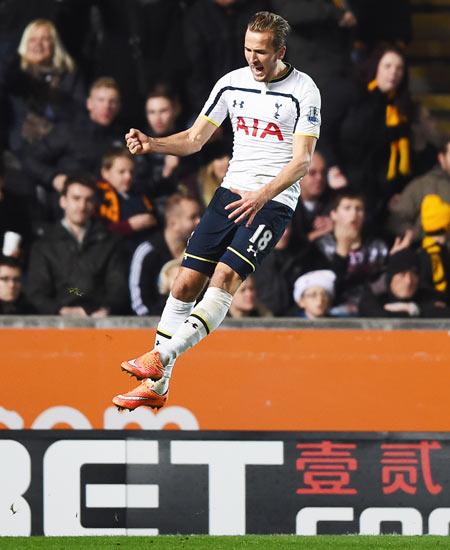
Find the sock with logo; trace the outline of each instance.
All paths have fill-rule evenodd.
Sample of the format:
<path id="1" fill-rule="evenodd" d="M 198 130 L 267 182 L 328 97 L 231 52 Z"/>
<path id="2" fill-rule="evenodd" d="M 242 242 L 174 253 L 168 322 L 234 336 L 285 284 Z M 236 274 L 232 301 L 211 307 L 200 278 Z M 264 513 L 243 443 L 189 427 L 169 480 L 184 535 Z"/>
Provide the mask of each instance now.
<path id="1" fill-rule="evenodd" d="M 161 353 L 161 357 L 163 364 L 171 364 L 182 353 L 195 345 L 221 324 L 227 313 L 231 304 L 233 296 L 225 290 L 214 287 L 209 287 L 205 293 L 204 297 L 194 308 L 191 313 L 185 321 L 178 329 L 167 344 Z"/>
<path id="2" fill-rule="evenodd" d="M 194 307 L 195 302 L 184 302 L 173 297 L 170 293 L 165 306 L 158 325 L 155 341 L 155 347 L 163 357 L 165 350 L 170 342 L 173 335 L 189 316 Z M 164 374 L 162 378 L 153 385 L 153 390 L 160 394 L 166 393 L 174 364 L 174 360 L 165 365 Z"/>

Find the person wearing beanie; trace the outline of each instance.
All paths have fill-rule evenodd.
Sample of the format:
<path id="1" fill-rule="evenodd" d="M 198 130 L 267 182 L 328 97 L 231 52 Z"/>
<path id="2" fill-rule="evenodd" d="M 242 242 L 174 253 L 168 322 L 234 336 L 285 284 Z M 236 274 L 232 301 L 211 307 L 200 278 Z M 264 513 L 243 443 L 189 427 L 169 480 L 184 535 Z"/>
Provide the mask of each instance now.
<path id="1" fill-rule="evenodd" d="M 296 309 L 291 314 L 298 316 L 303 316 L 311 320 L 328 316 L 334 297 L 336 276 L 334 272 L 330 270 L 314 270 L 306 273 L 298 278 L 294 284 L 293 297 L 296 304 Z"/>
<path id="2" fill-rule="evenodd" d="M 450 303 L 450 254 L 447 245 L 448 234 L 450 229 L 450 204 L 445 201 L 438 195 L 434 194 L 430 194 L 425 196 L 421 204 L 421 224 L 424 235 L 419 253 L 420 265 L 420 272 L 425 283 L 435 290 L 448 306 Z"/>
<path id="3" fill-rule="evenodd" d="M 434 290 L 424 286 L 420 276 L 420 261 L 417 253 L 412 248 L 405 248 L 392 254 L 388 259 L 384 281 L 384 285 L 375 284 L 367 287 L 360 302 L 359 312 L 362 317 L 401 317 L 405 318 L 422 317 L 430 318 L 450 316 L 450 310 L 439 297 Z"/>

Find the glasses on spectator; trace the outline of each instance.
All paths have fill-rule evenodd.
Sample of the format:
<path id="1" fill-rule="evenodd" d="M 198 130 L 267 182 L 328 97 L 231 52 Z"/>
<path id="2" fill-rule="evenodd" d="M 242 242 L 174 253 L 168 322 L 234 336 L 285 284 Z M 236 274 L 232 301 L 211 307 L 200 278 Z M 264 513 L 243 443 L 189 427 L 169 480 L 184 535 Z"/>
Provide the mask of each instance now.
<path id="1" fill-rule="evenodd" d="M 10 282 L 17 283 L 21 282 L 21 278 L 20 277 L 16 277 L 0 276 L 0 281 L 5 283 Z"/>
<path id="2" fill-rule="evenodd" d="M 303 293 L 303 297 L 306 298 L 317 298 L 328 295 L 326 291 L 321 289 L 319 290 L 306 291 Z"/>

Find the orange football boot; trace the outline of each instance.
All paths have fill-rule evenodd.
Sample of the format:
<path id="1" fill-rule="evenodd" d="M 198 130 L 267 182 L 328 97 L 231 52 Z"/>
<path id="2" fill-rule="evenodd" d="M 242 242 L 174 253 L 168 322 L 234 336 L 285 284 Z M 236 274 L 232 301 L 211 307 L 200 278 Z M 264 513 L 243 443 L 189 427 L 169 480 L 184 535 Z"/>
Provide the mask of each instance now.
<path id="1" fill-rule="evenodd" d="M 168 392 L 163 395 L 158 394 L 152 389 L 153 383 L 149 380 L 143 380 L 141 384 L 134 389 L 128 392 L 128 393 L 116 395 L 112 400 L 113 404 L 117 407 L 119 411 L 126 409 L 132 411 L 141 406 L 144 406 L 156 409 L 160 409 L 166 403 Z"/>
<path id="2" fill-rule="evenodd" d="M 149 378 L 152 380 L 156 381 L 162 378 L 164 371 L 164 367 L 161 361 L 159 352 L 154 350 L 153 350 L 142 355 L 135 359 L 128 360 L 121 363 L 121 369 L 137 379 L 137 380 L 141 380 Z"/>

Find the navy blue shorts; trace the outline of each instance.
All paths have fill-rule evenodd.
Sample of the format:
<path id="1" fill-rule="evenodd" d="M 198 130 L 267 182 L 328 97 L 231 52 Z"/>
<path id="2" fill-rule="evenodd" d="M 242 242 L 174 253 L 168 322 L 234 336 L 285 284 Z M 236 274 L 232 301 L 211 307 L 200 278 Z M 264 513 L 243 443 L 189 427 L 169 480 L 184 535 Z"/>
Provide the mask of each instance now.
<path id="1" fill-rule="evenodd" d="M 218 262 L 223 262 L 237 272 L 243 280 L 252 273 L 277 243 L 291 219 L 294 211 L 287 206 L 275 201 L 270 201 L 257 213 L 251 227 L 245 227 L 245 221 L 238 224 L 228 218 L 230 211 L 225 210 L 226 205 L 239 199 L 238 195 L 225 188 L 219 187 L 215 193 L 198 226 L 191 236 L 188 242 L 182 265 L 211 277 Z"/>

